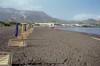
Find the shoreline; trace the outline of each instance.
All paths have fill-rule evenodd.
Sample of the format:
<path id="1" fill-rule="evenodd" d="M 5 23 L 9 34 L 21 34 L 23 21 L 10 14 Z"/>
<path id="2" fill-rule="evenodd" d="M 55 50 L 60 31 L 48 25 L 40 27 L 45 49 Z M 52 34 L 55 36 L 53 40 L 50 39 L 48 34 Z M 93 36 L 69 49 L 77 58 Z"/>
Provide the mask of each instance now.
<path id="1" fill-rule="evenodd" d="M 89 66 L 90 64 L 93 65 L 98 66 L 100 65 L 99 60 L 100 62 L 100 51 L 99 53 L 100 47 L 100 41 L 97 41 L 89 37 L 87 33 L 87 35 L 82 33 L 76 32 L 67 32 L 63 30 L 48 28 L 42 28 L 36 27 L 38 28 L 35 28 L 28 38 L 30 40 L 26 40 L 27 45 L 26 47 L 12 48 L 11 47 L 11 52 L 13 55 L 12 64 L 35 64 L 37 66 L 53 66 L 54 63 L 55 65 L 56 66 L 76 66 L 74 65 L 79 66 Z M 96 60 L 98 62 L 93 62 Z M 10 48 L 5 48 L 8 49 Z"/>
<path id="2" fill-rule="evenodd" d="M 26 41 L 28 45 L 28 47 L 27 47 L 23 49 L 24 48 L 16 49 L 18 50 L 13 53 L 15 53 L 14 55 L 13 64 L 17 62 L 18 64 L 31 63 L 31 59 L 32 60 L 35 60 L 33 61 L 32 62 L 37 64 L 40 63 L 42 63 L 38 66 L 42 66 L 43 62 L 45 65 L 46 63 L 50 64 L 55 63 L 55 64 L 59 63 L 63 64 L 60 66 L 64 65 L 67 66 L 71 65 L 74 66 L 76 64 L 78 66 L 82 65 L 87 66 L 89 65 L 87 64 L 94 64 L 95 66 L 100 65 L 100 64 L 95 62 L 93 62 L 95 56 L 100 56 L 99 49 L 100 51 L 100 42 L 93 39 L 88 36 L 88 35 L 77 32 L 66 32 L 62 30 L 57 29 L 45 28 L 35 28 L 33 32 L 28 38 L 33 40 L 28 40 Z M 100 57 L 97 58 L 95 58 L 99 63 L 99 60 L 98 58 L 100 58 Z M 35 40 L 33 39 L 37 39 L 38 40 Z M 25 61 L 22 60 L 26 59 L 25 60 Z M 19 61 L 20 59 L 20 63 Z M 57 66 L 56 64 L 55 66 Z M 41 39 L 43 40 L 40 40 Z M 94 53 L 95 52 L 97 53 Z"/>
<path id="3" fill-rule="evenodd" d="M 100 38 L 100 35 L 88 33 L 81 33 L 83 34 L 91 36 L 98 38 Z"/>
<path id="4" fill-rule="evenodd" d="M 100 38 L 100 35 L 91 33 L 80 32 L 67 30 L 63 30 L 58 28 L 56 28 L 56 30 L 60 30 L 66 32 L 72 32 L 79 33 L 91 36 L 98 38 Z"/>

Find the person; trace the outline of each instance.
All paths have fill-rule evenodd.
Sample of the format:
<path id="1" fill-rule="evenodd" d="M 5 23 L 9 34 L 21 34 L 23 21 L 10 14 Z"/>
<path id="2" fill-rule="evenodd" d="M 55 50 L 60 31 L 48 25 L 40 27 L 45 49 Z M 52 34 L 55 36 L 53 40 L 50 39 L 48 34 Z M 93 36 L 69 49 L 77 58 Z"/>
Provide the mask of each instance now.
<path id="1" fill-rule="evenodd" d="M 16 23 L 16 28 L 15 37 L 19 36 L 18 35 L 19 29 L 19 23 Z"/>

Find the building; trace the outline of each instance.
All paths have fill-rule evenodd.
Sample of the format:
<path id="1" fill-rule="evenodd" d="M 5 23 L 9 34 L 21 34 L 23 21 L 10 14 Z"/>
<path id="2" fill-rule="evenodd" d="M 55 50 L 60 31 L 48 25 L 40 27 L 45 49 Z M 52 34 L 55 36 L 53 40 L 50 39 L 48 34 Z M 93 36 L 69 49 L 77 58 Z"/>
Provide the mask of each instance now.
<path id="1" fill-rule="evenodd" d="M 43 27 L 54 27 L 54 23 L 35 23 L 35 25 Z"/>

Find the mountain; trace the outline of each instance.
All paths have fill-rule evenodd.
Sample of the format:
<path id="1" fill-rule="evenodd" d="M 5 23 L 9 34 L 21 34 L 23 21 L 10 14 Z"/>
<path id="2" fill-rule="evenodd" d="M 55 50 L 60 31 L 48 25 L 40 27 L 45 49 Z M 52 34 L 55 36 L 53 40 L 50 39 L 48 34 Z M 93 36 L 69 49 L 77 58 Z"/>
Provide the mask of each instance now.
<path id="1" fill-rule="evenodd" d="M 90 19 L 82 20 L 70 20 L 65 23 L 72 24 L 78 24 L 76 23 L 83 24 L 100 24 L 100 20 L 92 19 L 94 18 L 88 18 Z"/>
<path id="2" fill-rule="evenodd" d="M 100 24 L 100 21 L 92 18 L 89 19 L 80 21 L 82 22 L 80 23 L 89 24 Z"/>
<path id="3" fill-rule="evenodd" d="M 4 8 L 0 7 L 0 21 L 11 22 L 9 21 L 13 22 L 11 21 L 18 22 L 33 22 L 31 23 L 36 22 L 49 22 L 62 23 L 68 23 L 66 24 L 70 23 L 69 24 L 79 23 L 92 24 L 100 24 L 100 20 L 93 19 L 93 18 L 80 21 L 71 20 L 67 21 L 55 18 L 52 17 L 45 13 L 46 12 L 40 11 L 36 11 L 22 10 L 17 10 L 13 8 Z"/>
<path id="4" fill-rule="evenodd" d="M 36 11 L 22 10 L 18 10 L 11 8 L 4 8 L 0 7 L 0 21 L 10 21 L 23 22 L 45 22 L 54 21 L 58 20 L 59 22 L 59 19 L 52 18 L 52 17 L 41 11 Z"/>

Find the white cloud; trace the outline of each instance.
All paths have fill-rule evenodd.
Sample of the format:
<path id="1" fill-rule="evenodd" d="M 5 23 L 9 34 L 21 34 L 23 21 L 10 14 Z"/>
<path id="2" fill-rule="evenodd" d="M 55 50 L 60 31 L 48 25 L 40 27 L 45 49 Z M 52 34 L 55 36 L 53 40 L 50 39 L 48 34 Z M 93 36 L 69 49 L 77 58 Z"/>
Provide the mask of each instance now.
<path id="1" fill-rule="evenodd" d="M 83 20 L 91 18 L 95 19 L 99 19 L 100 17 L 99 15 L 86 14 L 79 14 L 77 15 L 76 15 L 71 19 L 76 20 Z"/>
<path id="2" fill-rule="evenodd" d="M 42 0 L 0 0 L 0 6 L 3 7 L 13 8 L 20 9 L 33 10 L 42 10 L 41 1 Z"/>
<path id="3" fill-rule="evenodd" d="M 96 18 L 100 20 L 100 16 L 99 16 Z"/>

